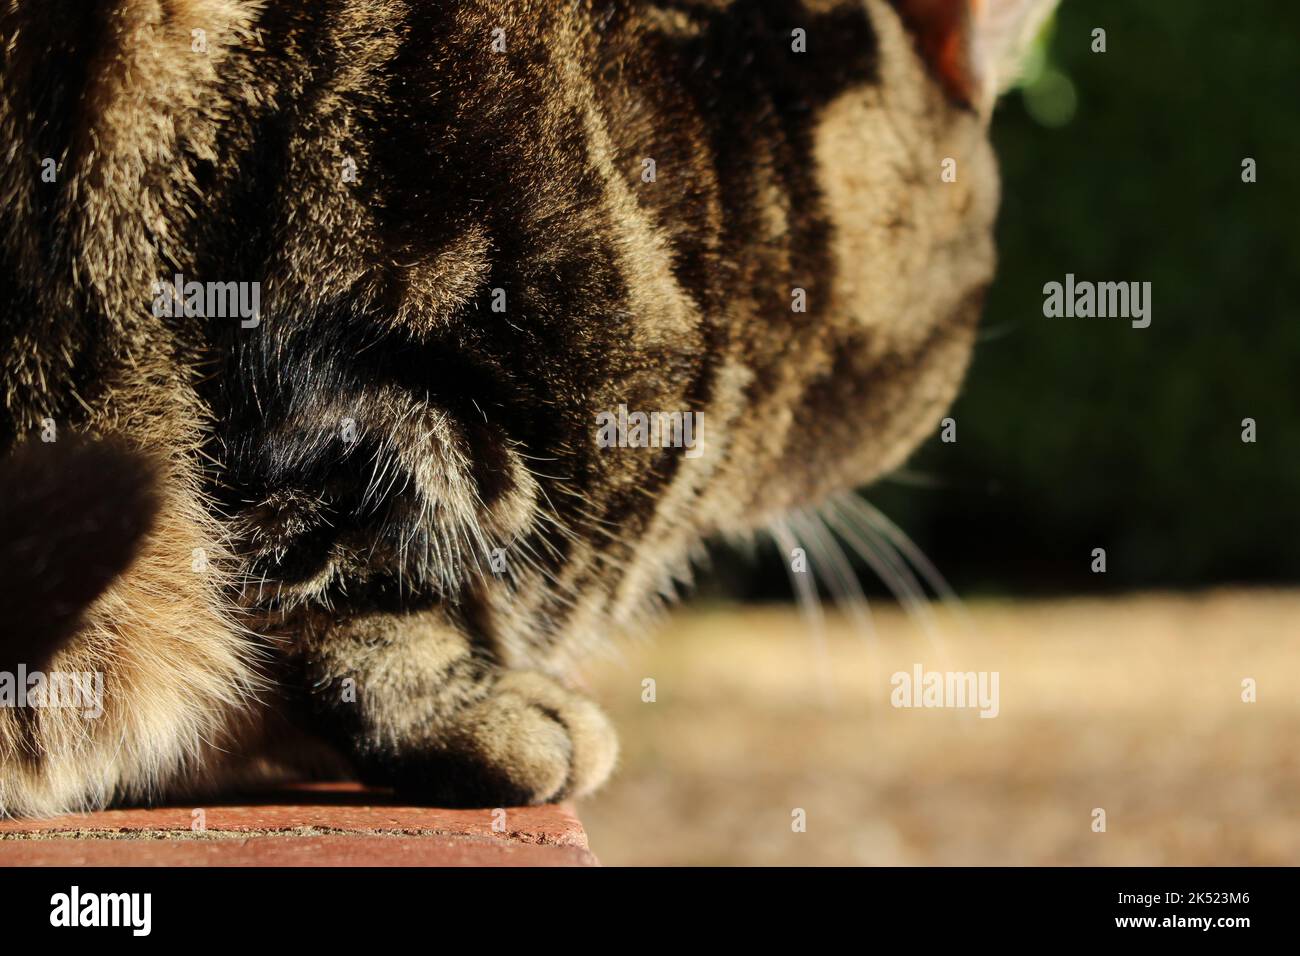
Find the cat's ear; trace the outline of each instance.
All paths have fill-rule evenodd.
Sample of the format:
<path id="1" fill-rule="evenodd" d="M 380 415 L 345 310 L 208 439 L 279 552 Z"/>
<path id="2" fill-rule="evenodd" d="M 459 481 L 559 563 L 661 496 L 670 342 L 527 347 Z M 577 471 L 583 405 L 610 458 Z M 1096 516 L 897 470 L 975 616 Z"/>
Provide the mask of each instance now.
<path id="1" fill-rule="evenodd" d="M 999 94 L 1015 81 L 1028 46 L 1056 5 L 1057 0 L 890 0 L 914 36 L 918 51 L 952 98 L 987 113 Z"/>

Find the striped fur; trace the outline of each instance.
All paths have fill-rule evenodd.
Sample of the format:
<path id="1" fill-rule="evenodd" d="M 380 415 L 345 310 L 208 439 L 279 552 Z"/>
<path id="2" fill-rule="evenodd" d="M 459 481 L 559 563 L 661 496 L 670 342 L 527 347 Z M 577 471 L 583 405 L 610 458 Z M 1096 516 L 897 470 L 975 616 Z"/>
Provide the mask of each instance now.
<path id="1" fill-rule="evenodd" d="M 110 438 L 151 457 L 163 506 L 128 567 L 61 638 L 51 664 L 89 661 L 107 672 L 112 705 L 97 723 L 48 710 L 35 736 L 21 717 L 0 711 L 0 811 L 38 814 L 186 790 L 289 763 L 353 768 L 367 778 L 445 803 L 539 802 L 591 791 L 611 772 L 617 748 L 605 718 L 562 681 L 676 587 L 699 540 L 747 530 L 894 468 L 934 425 L 962 377 L 993 255 L 990 235 L 998 189 L 982 111 L 950 95 L 897 10 L 906 0 L 453 0 L 111 0 L 6 0 L 0 7 L 0 133 L 13 149 L 0 174 L 5 214 L 0 252 L 0 449 L 32 446 L 48 418 L 65 433 Z M 703 413 L 704 450 L 598 447 L 596 414 L 617 408 Z M 155 283 L 177 274 L 202 281 L 260 283 L 261 321 L 154 315 Z M 13 554 L 0 550 L 5 582 L 22 587 Z M 940 162 L 955 157 L 958 181 L 941 182 Z M 41 181 L 43 158 L 57 160 L 57 182 Z"/>

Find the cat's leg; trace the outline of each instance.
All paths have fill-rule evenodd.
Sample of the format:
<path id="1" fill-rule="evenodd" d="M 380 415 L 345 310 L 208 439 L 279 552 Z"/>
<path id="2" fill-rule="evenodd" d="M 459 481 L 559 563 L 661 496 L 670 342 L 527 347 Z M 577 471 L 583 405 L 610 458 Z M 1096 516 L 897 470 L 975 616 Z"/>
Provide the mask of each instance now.
<path id="1" fill-rule="evenodd" d="M 595 705 L 542 672 L 504 669 L 447 616 L 435 609 L 403 616 L 377 612 L 309 629 L 304 659 L 305 677 L 319 721 L 333 743 L 347 751 L 365 781 L 392 787 L 432 804 L 469 807 L 539 804 L 588 793 L 606 781 L 617 756 L 617 741 L 609 721 Z"/>
<path id="2" fill-rule="evenodd" d="M 61 440 L 54 444 L 27 443 L 0 464 L 0 816 L 39 816 L 101 807 L 116 800 L 155 797 L 208 782 L 251 725 L 257 682 L 254 645 L 222 609 L 220 573 L 211 551 L 214 534 L 199 500 L 165 463 L 116 445 Z"/>

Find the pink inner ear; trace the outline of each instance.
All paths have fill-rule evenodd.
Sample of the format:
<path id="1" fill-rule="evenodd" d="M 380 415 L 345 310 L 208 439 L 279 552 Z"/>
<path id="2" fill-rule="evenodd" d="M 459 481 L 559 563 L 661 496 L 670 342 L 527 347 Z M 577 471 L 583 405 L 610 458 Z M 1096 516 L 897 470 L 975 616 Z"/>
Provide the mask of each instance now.
<path id="1" fill-rule="evenodd" d="M 905 24 L 912 33 L 918 51 L 951 98 L 965 105 L 974 104 L 976 84 L 970 57 L 970 29 L 972 0 L 890 0 Z"/>

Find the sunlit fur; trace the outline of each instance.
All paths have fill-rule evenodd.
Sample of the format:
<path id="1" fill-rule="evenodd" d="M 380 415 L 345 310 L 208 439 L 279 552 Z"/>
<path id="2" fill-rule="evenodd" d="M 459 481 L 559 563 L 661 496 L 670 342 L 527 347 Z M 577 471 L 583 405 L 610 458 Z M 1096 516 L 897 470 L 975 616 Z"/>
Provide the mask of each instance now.
<path id="1" fill-rule="evenodd" d="M 355 772 L 428 801 L 493 806 L 587 794 L 610 774 L 618 748 L 606 718 L 564 680 L 677 590 L 702 539 L 767 527 L 895 468 L 933 428 L 960 384 L 993 260 L 991 229 L 999 194 L 983 108 L 951 98 L 896 13 L 908 0 L 665 0 L 661 3 L 548 0 L 320 0 L 5 0 L 0 6 L 0 133 L 11 152 L 0 173 L 0 451 L 35 442 L 47 418 L 65 434 L 114 438 L 156 462 L 161 509 L 128 568 L 45 653 L 45 666 L 103 669 L 111 699 L 98 722 L 68 712 L 0 713 L 0 813 L 37 814 L 189 791 L 282 768 Z M 261 324 L 152 315 L 153 284 L 173 276 L 261 283 Z M 596 414 L 617 408 L 703 413 L 705 451 L 596 447 Z M 21 588 L 37 573 L 0 540 L 0 587 Z M 894 556 L 878 556 L 891 579 L 908 583 Z M 43 158 L 58 160 L 57 183 L 41 181 Z M 796 516 L 792 535 L 830 533 Z M 957 181 L 940 180 L 943 159 L 957 160 Z M 793 29 L 806 31 L 807 52 L 792 50 Z M 851 590 L 841 561 L 830 574 Z"/>

